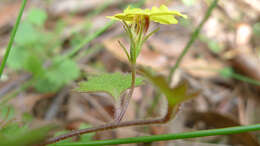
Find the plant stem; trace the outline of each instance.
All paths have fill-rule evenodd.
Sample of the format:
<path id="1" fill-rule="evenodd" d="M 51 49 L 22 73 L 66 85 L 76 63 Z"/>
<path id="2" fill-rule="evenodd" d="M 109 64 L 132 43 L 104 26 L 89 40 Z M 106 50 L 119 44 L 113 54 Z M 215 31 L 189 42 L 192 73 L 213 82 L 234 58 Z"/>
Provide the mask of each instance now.
<path id="1" fill-rule="evenodd" d="M 77 130 L 71 132 L 63 135 L 48 139 L 45 143 L 41 144 L 44 145 L 50 144 L 69 138 L 75 136 L 89 133 L 94 132 L 104 131 L 119 128 L 133 126 L 138 126 L 154 124 L 162 124 L 167 122 L 171 119 L 172 115 L 178 111 L 176 110 L 174 110 L 173 107 L 168 106 L 168 108 L 167 112 L 163 117 L 159 118 L 150 119 L 144 120 L 139 120 L 131 121 L 119 122 L 121 123 L 115 122 L 106 124 L 95 127 L 85 129 Z"/>
<path id="2" fill-rule="evenodd" d="M 132 77 L 131 86 L 130 90 L 126 96 L 124 94 L 120 101 L 119 106 L 118 108 L 116 105 L 115 118 L 115 122 L 118 123 L 123 119 L 123 117 L 125 114 L 130 101 L 133 95 L 135 87 L 136 71 L 136 51 L 134 51 L 134 53 L 130 51 L 130 54 L 128 54 L 128 53 L 124 46 L 119 42 L 119 43 L 126 54 L 130 63 L 131 63 L 131 67 Z M 134 43 L 132 34 L 130 29 L 127 23 L 123 21 L 124 28 L 125 30 L 128 34 L 130 38 L 132 44 L 133 43 Z M 138 2 L 135 6 L 139 7 L 140 6 L 144 4 L 145 0 L 142 0 Z M 140 36 L 142 36 L 141 34 Z"/>
<path id="3" fill-rule="evenodd" d="M 122 97 L 125 99 L 122 99 L 122 105 L 121 110 L 119 114 L 115 119 L 115 122 L 118 123 L 121 121 L 127 109 L 129 103 L 133 95 L 135 87 L 136 73 L 136 66 L 134 62 L 131 66 L 132 76 L 131 87 L 129 92 L 127 96 L 125 97 L 126 96 Z"/>
<path id="4" fill-rule="evenodd" d="M 27 2 L 27 0 L 23 0 L 23 2 L 20 9 L 19 14 L 16 20 L 16 23 L 12 31 L 9 43 L 8 44 L 4 57 L 2 60 L 1 66 L 0 67 L 0 79 L 1 77 L 4 69 L 9 55 L 11 50 L 11 48 L 13 44 L 15 36 L 21 20 L 23 12 Z"/>
<path id="5" fill-rule="evenodd" d="M 194 31 L 191 36 L 190 40 L 189 41 L 186 45 L 181 54 L 178 58 L 175 64 L 170 70 L 170 72 L 168 78 L 168 82 L 170 83 L 172 79 L 174 73 L 179 66 L 183 58 L 187 53 L 189 50 L 191 46 L 195 41 L 199 35 L 200 32 L 203 26 L 208 19 L 210 17 L 213 10 L 217 5 L 218 1 L 219 0 L 214 0 L 211 4 L 206 13 L 206 14 L 203 19 L 199 25 Z"/>
<path id="6" fill-rule="evenodd" d="M 192 138 L 209 136 L 222 135 L 227 135 L 240 133 L 254 131 L 260 130 L 260 124 L 257 124 L 255 125 L 241 126 L 225 128 L 208 130 L 203 130 L 191 132 L 178 133 L 170 134 L 157 135 L 149 136 L 134 137 L 128 138 L 115 139 L 107 140 L 92 141 L 84 143 L 78 143 L 60 144 L 55 145 L 57 146 L 91 146 L 100 145 L 98 146 L 105 145 L 113 145 L 120 144 L 139 143 L 143 143 L 160 141 L 175 140 L 179 139 L 183 139 Z"/>

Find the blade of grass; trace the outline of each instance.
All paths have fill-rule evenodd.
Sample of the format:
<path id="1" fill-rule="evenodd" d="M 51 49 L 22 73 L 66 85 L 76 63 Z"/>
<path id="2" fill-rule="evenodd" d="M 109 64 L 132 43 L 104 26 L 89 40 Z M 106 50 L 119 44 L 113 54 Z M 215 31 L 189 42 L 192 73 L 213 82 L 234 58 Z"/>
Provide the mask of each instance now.
<path id="1" fill-rule="evenodd" d="M 213 72 L 217 72 L 222 76 L 226 78 L 232 78 L 240 81 L 244 81 L 245 82 L 253 85 L 260 86 L 260 81 L 249 77 L 242 74 L 237 73 L 231 69 L 231 71 L 226 73 L 227 72 L 223 71 L 225 69 L 206 68 L 208 67 L 204 68 L 206 67 L 194 67 L 196 68 L 191 68 L 195 70 L 200 70 Z M 225 68 L 229 68 L 231 67 L 227 67 Z"/>
<path id="2" fill-rule="evenodd" d="M 236 73 L 233 69 L 229 67 L 225 67 L 225 68 L 219 70 L 215 69 L 206 69 L 209 71 L 213 71 L 217 72 L 222 76 L 225 78 L 231 78 L 241 81 L 251 84 L 258 86 L 260 86 L 260 81 L 253 78 L 251 78 L 242 74 Z"/>
<path id="3" fill-rule="evenodd" d="M 21 20 L 22 16 L 22 15 L 24 11 L 25 5 L 26 7 L 27 0 L 23 0 L 19 13 L 18 17 L 17 17 L 15 25 L 13 29 L 12 30 L 11 36 L 7 47 L 6 50 L 5 54 L 2 60 L 2 62 L 0 68 L 0 79 L 1 77 L 4 69 L 9 55 L 11 50 L 11 48 L 13 44 L 15 36 Z"/>
<path id="4" fill-rule="evenodd" d="M 139 143 L 143 143 L 161 141 L 174 140 L 181 139 L 185 139 L 192 138 L 209 136 L 222 135 L 227 135 L 240 133 L 254 131 L 260 130 L 260 124 L 254 124 L 256 125 L 241 126 L 225 128 L 218 129 L 204 130 L 196 131 L 192 132 L 188 132 L 171 134 L 156 135 L 150 136 L 132 137 L 128 138 L 124 138 L 107 140 L 92 141 L 84 143 L 78 143 L 60 144 L 56 144 L 56 146 L 93 146 L 100 145 L 98 146 L 105 145 L 113 145 L 120 144 Z"/>
<path id="5" fill-rule="evenodd" d="M 260 82 L 257 80 L 255 80 L 246 76 L 236 73 L 234 73 L 230 76 L 238 80 L 246 82 L 257 86 L 260 86 Z"/>
<path id="6" fill-rule="evenodd" d="M 189 50 L 191 46 L 195 41 L 197 39 L 202 28 L 205 23 L 211 15 L 212 12 L 217 5 L 218 1 L 219 0 L 214 0 L 209 7 L 206 13 L 206 14 L 203 19 L 199 25 L 194 31 L 191 36 L 190 40 L 189 41 L 186 45 L 182 52 L 178 58 L 175 64 L 170 70 L 170 72 L 168 78 L 168 82 L 171 82 L 171 80 L 173 76 L 174 73 L 179 66 L 183 58 L 187 53 Z"/>
<path id="7" fill-rule="evenodd" d="M 109 28 L 116 22 L 114 21 L 109 21 L 109 22 L 105 24 L 102 28 L 98 29 L 95 33 L 87 37 L 78 45 L 69 52 L 67 54 L 66 53 L 64 57 L 73 57 L 77 52 L 91 41 L 99 36 Z"/>
<path id="8" fill-rule="evenodd" d="M 200 70 L 212 72 L 218 72 L 222 77 L 235 79 L 241 81 L 248 83 L 253 85 L 260 86 L 260 81 L 255 79 L 242 74 L 238 73 L 234 71 L 229 72 L 227 73 L 223 72 L 223 69 L 210 68 L 206 67 L 192 67 L 194 68 L 189 68 L 195 70 Z M 229 68 L 231 67 L 227 67 L 225 68 Z"/>

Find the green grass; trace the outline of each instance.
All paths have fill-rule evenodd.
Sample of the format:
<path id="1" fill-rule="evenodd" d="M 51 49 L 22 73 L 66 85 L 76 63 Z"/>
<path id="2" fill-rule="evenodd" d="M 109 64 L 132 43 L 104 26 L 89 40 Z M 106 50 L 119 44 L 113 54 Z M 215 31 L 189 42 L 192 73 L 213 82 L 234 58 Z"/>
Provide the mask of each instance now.
<path id="1" fill-rule="evenodd" d="M 23 0 L 23 2 L 21 6 L 20 11 L 18 16 L 14 27 L 11 34 L 10 40 L 7 47 L 4 57 L 2 60 L 2 62 L 0 68 L 0 80 L 1 78 L 1 77 L 3 73 L 3 71 L 4 69 L 8 58 L 13 44 L 16 34 L 17 31 L 20 23 L 21 21 L 22 16 L 24 11 L 25 5 L 26 7 L 27 0 Z"/>
<path id="2" fill-rule="evenodd" d="M 218 0 L 214 0 L 211 4 L 206 13 L 203 19 L 199 25 L 194 31 L 192 34 L 190 39 L 187 44 L 183 50 L 181 54 L 178 58 L 175 64 L 170 70 L 169 76 L 168 77 L 168 81 L 170 82 L 174 74 L 174 73 L 179 66 L 182 60 L 187 53 L 191 47 L 192 45 L 198 37 L 202 28 L 203 27 L 205 23 L 211 15 L 211 14 L 216 6 L 217 6 Z"/>
<path id="3" fill-rule="evenodd" d="M 245 132 L 254 131 L 260 130 L 260 124 L 255 124 L 257 125 L 240 126 L 236 127 L 223 128 L 219 129 L 203 130 L 191 132 L 178 133 L 170 134 L 157 135 L 149 136 L 145 136 L 135 137 L 116 139 L 106 140 L 92 141 L 84 143 L 80 143 L 60 144 L 55 145 L 57 146 L 93 146 L 100 145 L 98 146 L 107 145 L 125 144 L 134 143 L 144 143 L 160 141 L 166 141 L 171 140 L 184 139 L 209 136 L 221 135 L 225 135 L 236 134 Z"/>

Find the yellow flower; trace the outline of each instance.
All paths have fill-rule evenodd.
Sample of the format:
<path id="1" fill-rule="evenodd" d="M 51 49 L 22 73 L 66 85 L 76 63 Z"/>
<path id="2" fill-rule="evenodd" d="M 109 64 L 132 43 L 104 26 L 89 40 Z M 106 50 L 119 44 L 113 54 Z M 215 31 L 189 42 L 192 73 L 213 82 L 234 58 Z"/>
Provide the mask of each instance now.
<path id="1" fill-rule="evenodd" d="M 141 50 L 144 43 L 155 33 L 159 30 L 159 28 L 155 29 L 147 34 L 148 29 L 150 24 L 150 20 L 161 24 L 178 24 L 178 20 L 174 16 L 179 16 L 185 18 L 187 18 L 187 16 L 177 11 L 168 10 L 168 9 L 165 5 L 161 5 L 160 8 L 154 7 L 151 9 L 147 9 L 133 8 L 129 7 L 125 9 L 123 13 L 120 13 L 113 16 L 109 16 L 108 18 L 115 20 L 122 21 L 123 23 L 123 27 L 130 39 L 130 52 L 128 52 L 125 46 L 120 42 L 119 43 L 122 48 L 126 54 L 130 63 L 134 65 L 136 64 L 136 60 Z"/>
<path id="2" fill-rule="evenodd" d="M 161 5 L 160 8 L 154 7 L 150 10 L 151 9 L 147 9 L 133 8 L 127 7 L 129 8 L 125 9 L 123 13 L 120 13 L 113 16 L 107 17 L 116 20 L 118 20 L 125 21 L 129 23 L 139 23 L 138 21 L 146 19 L 163 24 L 177 24 L 178 22 L 178 20 L 173 16 L 180 16 L 184 18 L 187 18 L 187 16 L 177 11 L 173 11 L 168 9 L 165 5 Z"/>

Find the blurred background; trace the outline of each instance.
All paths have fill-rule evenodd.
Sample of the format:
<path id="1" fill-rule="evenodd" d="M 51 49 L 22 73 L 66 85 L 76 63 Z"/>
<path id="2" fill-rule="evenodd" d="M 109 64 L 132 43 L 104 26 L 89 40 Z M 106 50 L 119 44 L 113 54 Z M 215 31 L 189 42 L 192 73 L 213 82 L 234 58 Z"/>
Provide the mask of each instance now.
<path id="1" fill-rule="evenodd" d="M 113 121 L 114 109 L 114 100 L 106 93 L 78 93 L 73 90 L 80 81 L 87 80 L 89 76 L 107 72 L 130 72 L 126 56 L 116 41 L 120 40 L 127 45 L 128 41 L 120 22 L 113 23 L 105 16 L 111 16 L 122 11 L 128 4 L 148 8 L 165 4 L 172 10 L 177 10 L 187 15 L 189 19 L 179 19 L 179 23 L 175 25 L 161 25 L 152 23 L 150 30 L 160 26 L 160 31 L 147 41 L 136 64 L 150 67 L 159 73 L 167 76 L 169 72 L 189 40 L 192 33 L 203 19 L 212 0 L 119 0 L 30 0 L 27 5 L 8 60 L 3 76 L 0 81 L 0 115 L 1 127 L 5 126 L 5 120 L 18 122 L 16 130 L 26 125 L 30 128 L 37 127 L 50 123 L 61 125 L 62 129 L 53 134 L 62 133 L 76 129 L 95 126 Z M 175 74 L 172 81 L 173 85 L 184 79 L 189 81 L 192 88 L 201 91 L 198 97 L 181 105 L 181 109 L 174 120 L 166 124 L 140 127 L 129 127 L 86 135 L 79 140 L 85 141 L 170 133 L 253 124 L 260 122 L 260 0 L 221 0 L 203 27 L 201 32 L 182 62 Z M 166 105 L 164 97 L 160 96 L 153 86 L 148 83 L 137 88 L 129 106 L 124 120 L 131 120 L 157 117 L 165 113 Z M 194 139 L 140 144 L 128 144 L 141 146 L 151 145 L 165 146 L 169 145 L 180 146 L 227 146 L 231 145 L 254 146 L 260 145 L 260 131 L 229 136 L 214 136 Z M 0 0 L 0 58 L 2 59 L 21 5 L 21 0 Z M 79 137 L 71 140 L 78 141 Z"/>

